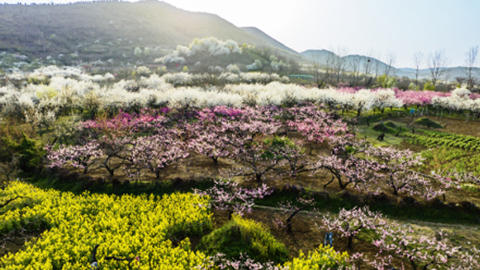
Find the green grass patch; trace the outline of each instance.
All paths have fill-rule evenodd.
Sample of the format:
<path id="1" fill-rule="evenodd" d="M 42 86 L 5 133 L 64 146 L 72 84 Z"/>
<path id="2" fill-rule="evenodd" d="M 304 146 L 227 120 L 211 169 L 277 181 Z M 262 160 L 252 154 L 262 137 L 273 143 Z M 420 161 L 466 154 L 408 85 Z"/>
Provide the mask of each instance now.
<path id="1" fill-rule="evenodd" d="M 370 126 L 364 125 L 358 125 L 359 131 L 358 129 L 357 136 L 360 138 L 365 138 L 371 143 L 375 146 L 382 146 L 386 147 L 394 145 L 398 145 L 402 143 L 403 139 L 402 136 L 409 131 L 404 124 L 388 121 L 397 126 L 396 130 L 386 126 L 386 123 L 382 125 L 389 129 L 389 131 L 385 133 L 384 141 L 377 141 L 377 137 L 384 132 L 378 131 L 372 128 L 380 123 L 370 123 Z M 400 127 L 402 130 L 397 138 L 395 135 L 398 133 Z"/>
<path id="2" fill-rule="evenodd" d="M 201 239 L 197 247 L 198 250 L 209 255 L 214 255 L 218 253 L 223 253 L 228 258 L 238 258 L 241 253 L 247 253 L 252 260 L 263 262 L 273 261 L 276 263 L 283 263 L 289 260 L 289 256 L 288 251 L 284 245 L 273 237 L 265 226 L 252 220 L 242 218 L 238 216 L 233 216 L 230 222 L 215 230 Z"/>

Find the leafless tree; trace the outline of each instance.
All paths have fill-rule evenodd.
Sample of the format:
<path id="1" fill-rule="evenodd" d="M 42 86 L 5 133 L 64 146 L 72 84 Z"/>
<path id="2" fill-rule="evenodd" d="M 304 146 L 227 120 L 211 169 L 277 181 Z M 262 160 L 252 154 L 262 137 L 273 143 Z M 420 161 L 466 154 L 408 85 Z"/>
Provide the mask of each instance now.
<path id="1" fill-rule="evenodd" d="M 465 54 L 466 59 L 465 60 L 465 69 L 467 84 L 467 88 L 470 89 L 474 86 L 476 78 L 474 72 L 473 74 L 473 70 L 475 66 L 477 58 L 478 50 L 478 46 L 474 46 L 476 47 L 470 47 L 468 51 Z"/>
<path id="2" fill-rule="evenodd" d="M 384 70 L 384 74 L 385 74 L 387 78 L 391 76 L 394 76 L 395 70 L 394 65 L 396 61 L 396 56 L 394 53 L 390 52 L 386 54 L 386 65 Z"/>
<path id="3" fill-rule="evenodd" d="M 415 67 L 415 85 L 418 90 L 418 80 L 420 68 L 422 64 L 424 55 L 422 52 L 419 51 L 414 53 L 414 57 L 413 59 Z"/>
<path id="4" fill-rule="evenodd" d="M 312 61 L 313 67 L 312 65 L 313 71 L 317 86 L 320 88 L 321 84 L 320 79 L 320 70 L 319 72 L 320 66 L 320 55 L 318 51 L 319 50 L 311 50 L 310 53 L 310 57 Z"/>
<path id="5" fill-rule="evenodd" d="M 353 81 L 352 86 L 354 86 L 356 85 L 356 81 L 360 70 L 361 58 L 359 55 L 353 55 L 350 59 L 349 64 L 351 68 L 353 75 Z"/>
<path id="6" fill-rule="evenodd" d="M 325 63 L 324 70 L 325 70 L 324 77 L 324 81 L 326 82 L 330 82 L 330 78 L 332 74 L 333 74 L 335 70 L 334 67 L 336 60 L 337 56 L 331 50 L 328 55 Z"/>
<path id="7" fill-rule="evenodd" d="M 372 58 L 374 53 L 373 50 L 374 49 L 372 49 L 365 54 L 366 58 L 364 62 L 363 63 L 363 68 L 365 81 L 368 81 L 368 76 L 369 78 L 370 73 L 372 70 L 373 61 L 370 59 Z"/>
<path id="8" fill-rule="evenodd" d="M 337 50 L 336 48 L 335 53 L 337 57 L 335 58 L 334 69 L 337 76 L 337 82 L 340 82 L 340 78 L 342 73 L 344 72 L 346 63 L 346 60 L 344 56 L 347 54 L 347 49 L 343 47 L 337 47 Z"/>
<path id="9" fill-rule="evenodd" d="M 445 50 L 438 50 L 433 53 L 430 53 L 427 60 L 431 75 L 431 80 L 433 85 L 436 86 L 438 80 L 444 75 L 446 66 L 449 62 L 449 59 L 446 57 Z"/>
<path id="10" fill-rule="evenodd" d="M 374 60 L 373 68 L 374 67 L 375 74 L 375 78 L 377 78 L 380 71 L 380 62 L 377 58 L 375 62 Z M 375 57 L 378 57 L 379 53 L 378 55 L 375 55 Z"/>

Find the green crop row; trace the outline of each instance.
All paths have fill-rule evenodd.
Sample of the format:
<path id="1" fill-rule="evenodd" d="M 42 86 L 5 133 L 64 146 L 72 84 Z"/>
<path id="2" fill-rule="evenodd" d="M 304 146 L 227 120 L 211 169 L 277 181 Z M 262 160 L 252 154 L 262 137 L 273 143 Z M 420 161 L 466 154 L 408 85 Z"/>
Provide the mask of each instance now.
<path id="1" fill-rule="evenodd" d="M 411 139 L 406 139 L 406 141 L 410 143 L 417 144 L 429 147 L 446 146 L 446 147 L 459 148 L 466 150 L 475 151 L 480 151 L 480 138 L 475 137 L 471 136 L 451 134 L 442 132 L 437 132 L 425 131 L 424 134 L 404 134 Z"/>
<path id="2" fill-rule="evenodd" d="M 475 151 L 474 152 L 462 150 L 462 149 L 449 148 L 445 146 L 440 147 L 428 150 L 422 152 L 422 157 L 426 159 L 423 161 L 422 169 L 425 173 L 429 173 L 431 171 L 442 171 L 455 169 L 460 172 L 471 172 L 476 175 L 480 175 L 480 153 Z"/>

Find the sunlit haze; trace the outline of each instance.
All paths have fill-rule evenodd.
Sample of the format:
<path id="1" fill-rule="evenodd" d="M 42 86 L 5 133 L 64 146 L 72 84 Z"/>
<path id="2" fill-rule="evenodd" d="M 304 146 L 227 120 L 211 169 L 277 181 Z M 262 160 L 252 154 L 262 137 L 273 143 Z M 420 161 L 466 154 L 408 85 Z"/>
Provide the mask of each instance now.
<path id="1" fill-rule="evenodd" d="M 480 9 L 480 1 L 468 0 L 447 1 L 443 0 L 428 1 L 424 0 L 391 1 L 377 0 L 360 1 L 356 0 L 347 0 L 323 1 L 319 0 L 273 1 L 244 0 L 238 1 L 204 0 L 171 0 L 166 2 L 184 10 L 216 14 L 237 26 L 252 26 L 258 28 L 287 46 L 299 52 L 311 49 L 335 49 L 339 47 L 346 48 L 349 54 L 365 54 L 369 52 L 375 52 L 373 56 L 381 60 L 385 58 L 387 53 L 394 53 L 396 57 L 395 67 L 413 67 L 413 54 L 417 51 L 422 51 L 425 55 L 436 50 L 444 50 L 449 60 L 449 66 L 459 66 L 464 64 L 464 55 L 469 47 L 480 45 L 480 37 L 477 33 L 480 25 L 480 17 L 477 13 Z M 21 1 L 25 3 L 68 3 L 69 1 L 56 0 L 58 1 Z M 16 3 L 19 1 L 13 0 L 6 3 Z"/>

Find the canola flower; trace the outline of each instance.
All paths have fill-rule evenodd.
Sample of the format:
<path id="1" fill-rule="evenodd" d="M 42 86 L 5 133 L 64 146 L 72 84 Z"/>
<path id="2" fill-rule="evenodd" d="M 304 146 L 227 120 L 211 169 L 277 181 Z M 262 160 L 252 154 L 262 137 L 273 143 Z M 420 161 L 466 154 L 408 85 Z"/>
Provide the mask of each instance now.
<path id="1" fill-rule="evenodd" d="M 181 242 L 178 246 L 174 247 L 167 234 L 189 229 L 191 233 L 199 233 L 212 227 L 212 214 L 206 206 L 209 198 L 191 194 L 182 194 L 178 193 L 161 197 L 150 195 L 133 196 L 129 195 L 117 196 L 84 193 L 80 195 L 52 190 L 43 190 L 22 182 L 14 182 L 0 193 L 0 203 L 18 196 L 22 196 L 4 207 L 0 219 L 0 233 L 6 233 L 14 229 L 27 225 L 48 228 L 37 240 L 27 243 L 23 249 L 15 254 L 8 254 L 0 259 L 0 268 L 5 269 L 90 269 L 92 251 L 95 244 L 100 244 L 96 255 L 100 269 L 189 269 L 201 263 L 206 257 L 203 253 L 191 251 L 188 238 Z M 140 258 L 139 262 L 135 260 L 131 262 L 106 260 L 107 255 L 122 258 Z"/>

